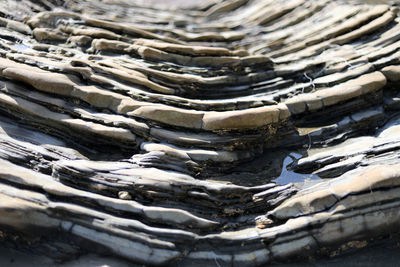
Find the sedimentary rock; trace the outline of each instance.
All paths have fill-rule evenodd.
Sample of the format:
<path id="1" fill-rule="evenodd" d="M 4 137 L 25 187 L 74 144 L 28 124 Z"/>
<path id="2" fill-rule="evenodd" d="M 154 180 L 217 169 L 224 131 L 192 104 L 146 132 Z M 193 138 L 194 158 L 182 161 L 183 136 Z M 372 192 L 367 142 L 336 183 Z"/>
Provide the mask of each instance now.
<path id="1" fill-rule="evenodd" d="M 56 251 L 54 257 L 63 259 L 77 254 L 79 249 L 122 257 L 134 262 L 150 264 L 180 264 L 255 265 L 311 254 L 359 239 L 368 239 L 397 230 L 399 222 L 399 189 L 398 133 L 400 41 L 398 9 L 393 6 L 338 3 L 334 1 L 305 1 L 233 0 L 209 1 L 190 9 L 155 6 L 139 1 L 110 0 L 104 1 L 44 1 L 0 2 L 0 225 L 5 237 L 21 237 L 35 252 Z M 287 177 L 304 174 L 334 179 L 324 181 L 315 179 L 313 186 L 280 182 Z"/>

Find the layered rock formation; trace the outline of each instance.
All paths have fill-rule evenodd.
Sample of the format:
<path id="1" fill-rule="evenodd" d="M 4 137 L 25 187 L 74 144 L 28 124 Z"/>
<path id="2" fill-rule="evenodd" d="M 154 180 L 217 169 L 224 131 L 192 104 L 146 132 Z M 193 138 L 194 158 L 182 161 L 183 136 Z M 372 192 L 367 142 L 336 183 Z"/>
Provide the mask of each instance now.
<path id="1" fill-rule="evenodd" d="M 55 258 L 67 258 L 81 250 L 115 255 L 135 262 L 151 264 L 178 264 L 257 265 L 294 256 L 303 256 L 350 241 L 384 235 L 396 228 L 400 222 L 398 136 L 400 27 L 397 8 L 386 5 L 358 5 L 326 1 L 294 1 L 244 0 L 207 1 L 190 9 L 176 9 L 166 6 L 155 6 L 144 1 L 105 0 L 101 1 L 57 1 L 41 0 L 0 3 L 0 213 L 4 239 L 17 239 L 36 252 L 51 251 Z M 290 167 L 292 175 L 312 174 L 333 180 L 317 181 L 315 186 L 282 182 Z M 290 158 L 294 161 L 289 167 L 283 162 Z"/>

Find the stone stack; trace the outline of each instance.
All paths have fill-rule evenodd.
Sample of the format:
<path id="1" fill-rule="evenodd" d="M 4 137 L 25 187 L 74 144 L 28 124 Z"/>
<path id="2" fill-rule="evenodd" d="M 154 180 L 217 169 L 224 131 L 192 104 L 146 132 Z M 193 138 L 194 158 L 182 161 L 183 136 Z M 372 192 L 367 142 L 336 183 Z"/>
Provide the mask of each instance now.
<path id="1" fill-rule="evenodd" d="M 319 249 L 344 243 L 357 238 L 368 238 L 386 233 L 399 224 L 398 159 L 399 138 L 397 133 L 399 102 L 400 26 L 397 8 L 387 5 L 360 5 L 324 0 L 313 1 L 227 0 L 206 1 L 189 9 L 152 5 L 143 1 L 112 0 L 94 1 L 25 1 L 0 3 L 0 207 L 0 220 L 5 238 L 20 237 L 34 251 L 52 250 L 56 258 L 71 257 L 81 248 L 99 253 L 110 253 L 136 262 L 152 264 L 201 264 L 205 262 L 252 266 L 303 254 L 306 248 L 312 255 Z M 292 169 L 298 172 L 336 178 L 302 190 L 292 184 L 278 184 L 270 181 L 275 176 L 266 162 L 253 166 L 266 152 L 271 161 L 278 153 L 288 157 L 291 151 L 308 155 L 294 162 Z M 366 134 L 372 135 L 345 141 L 344 145 L 334 146 L 348 138 Z M 312 153 L 303 150 L 311 147 L 329 147 Z"/>

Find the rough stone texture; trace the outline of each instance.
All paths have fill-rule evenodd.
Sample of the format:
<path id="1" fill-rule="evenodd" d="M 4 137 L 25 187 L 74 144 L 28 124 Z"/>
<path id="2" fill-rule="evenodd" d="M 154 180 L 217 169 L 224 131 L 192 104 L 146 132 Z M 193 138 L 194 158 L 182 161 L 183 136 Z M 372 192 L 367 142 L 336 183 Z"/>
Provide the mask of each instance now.
<path id="1" fill-rule="evenodd" d="M 58 259 L 67 259 L 84 251 L 121 257 L 133 262 L 154 265 L 208 265 L 253 266 L 300 256 L 314 255 L 355 240 L 366 240 L 398 230 L 400 209 L 399 124 L 400 97 L 398 93 L 400 54 L 400 19 L 394 6 L 357 4 L 329 1 L 212 0 L 179 9 L 138 0 L 76 1 L 11 1 L 0 5 L 0 235 L 36 253 L 44 253 Z"/>

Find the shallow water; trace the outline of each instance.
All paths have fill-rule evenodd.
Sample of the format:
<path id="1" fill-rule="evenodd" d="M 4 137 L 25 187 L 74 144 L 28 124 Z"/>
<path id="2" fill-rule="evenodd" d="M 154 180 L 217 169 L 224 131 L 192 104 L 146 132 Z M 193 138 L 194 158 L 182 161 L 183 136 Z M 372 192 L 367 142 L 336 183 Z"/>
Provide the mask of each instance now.
<path id="1" fill-rule="evenodd" d="M 292 164 L 294 160 L 299 159 L 303 156 L 302 155 L 297 153 L 292 153 L 284 159 L 281 174 L 276 179 L 272 180 L 272 181 L 282 185 L 293 183 L 297 185 L 297 187 L 302 188 L 306 188 L 316 184 L 324 180 L 321 179 L 321 178 L 314 174 L 302 174 L 294 172 L 290 170 L 290 164 Z"/>

